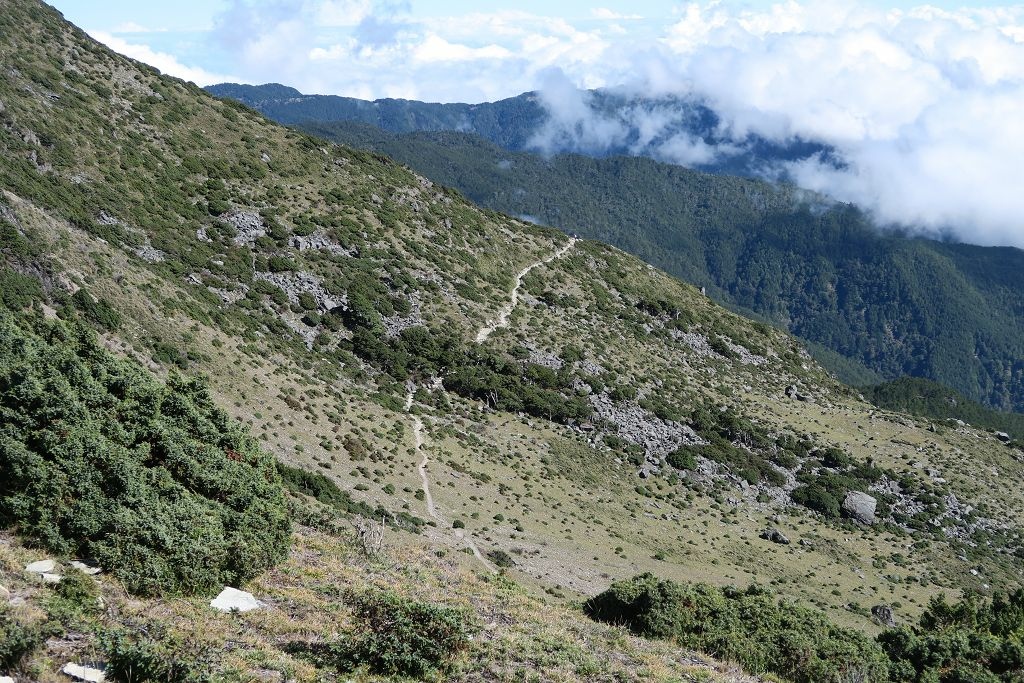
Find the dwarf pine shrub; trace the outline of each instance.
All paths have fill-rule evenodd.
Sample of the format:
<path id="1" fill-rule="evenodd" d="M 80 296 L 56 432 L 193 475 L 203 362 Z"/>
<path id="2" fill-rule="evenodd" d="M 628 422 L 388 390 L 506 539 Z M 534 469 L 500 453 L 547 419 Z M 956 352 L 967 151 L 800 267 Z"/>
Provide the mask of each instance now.
<path id="1" fill-rule="evenodd" d="M 129 590 L 139 594 L 207 592 L 225 584 L 238 585 L 284 558 L 291 534 L 281 482 L 273 461 L 237 422 L 215 406 L 204 381 L 173 375 L 163 385 L 136 364 L 114 357 L 99 344 L 94 333 L 81 324 L 19 320 L 0 310 L 0 526 L 15 527 L 23 537 L 60 555 L 89 557 L 118 576 Z"/>

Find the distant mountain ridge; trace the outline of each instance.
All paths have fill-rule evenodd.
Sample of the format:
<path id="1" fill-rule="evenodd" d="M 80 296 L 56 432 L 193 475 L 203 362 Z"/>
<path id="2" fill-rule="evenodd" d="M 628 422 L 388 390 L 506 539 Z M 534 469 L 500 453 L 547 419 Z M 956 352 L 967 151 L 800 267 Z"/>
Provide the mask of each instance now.
<path id="1" fill-rule="evenodd" d="M 474 134 L 509 151 L 539 151 L 546 154 L 577 153 L 598 157 L 617 155 L 643 156 L 683 164 L 698 170 L 752 176 L 768 171 L 769 166 L 819 155 L 829 159 L 831 150 L 820 144 L 802 140 L 778 143 L 750 134 L 739 145 L 722 131 L 720 117 L 700 100 L 677 97 L 643 97 L 608 89 L 577 92 L 586 112 L 585 119 L 553 115 L 540 93 L 530 92 L 493 102 L 475 104 L 457 103 L 434 103 L 390 98 L 371 101 L 331 95 L 306 95 L 293 88 L 279 84 L 250 85 L 223 83 L 205 88 L 215 96 L 235 99 L 286 125 L 349 121 L 372 125 L 392 133 L 455 131 Z"/>

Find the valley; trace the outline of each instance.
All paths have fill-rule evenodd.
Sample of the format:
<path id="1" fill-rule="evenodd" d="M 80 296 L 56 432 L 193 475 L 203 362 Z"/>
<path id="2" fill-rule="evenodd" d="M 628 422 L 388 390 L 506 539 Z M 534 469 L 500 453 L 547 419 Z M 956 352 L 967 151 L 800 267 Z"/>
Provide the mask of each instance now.
<path id="1" fill-rule="evenodd" d="M 843 647 L 854 644 L 877 680 L 910 681 L 904 653 L 873 638 L 904 634 L 939 607 L 967 597 L 995 610 L 1024 585 L 1024 445 L 993 428 L 881 409 L 830 372 L 790 333 L 723 307 L 693 284 L 608 244 L 476 205 L 454 190 L 390 158 L 284 128 L 250 109 L 112 52 L 35 0 L 0 0 L 0 189 L 0 616 L 0 675 L 50 683 L 68 661 L 104 665 L 112 681 L 419 680 L 510 681 L 805 681 L 823 671 L 850 681 L 864 672 Z M 759 597 L 783 614 L 771 628 L 781 654 L 777 663 L 740 659 L 735 619 L 711 642 L 595 617 L 582 605 L 647 573 L 719 602 L 700 628 L 717 634 L 725 600 Z M 250 592 L 263 606 L 246 613 L 216 613 L 209 601 L 224 585 Z M 51 585 L 24 567 L 51 558 L 65 575 Z M 96 561 L 96 580 L 71 570 L 72 559 Z M 991 632 L 1011 660 L 1017 632 Z M 872 501 L 869 513 L 850 507 L 851 496 Z M 675 604 L 671 624 L 690 618 Z"/>

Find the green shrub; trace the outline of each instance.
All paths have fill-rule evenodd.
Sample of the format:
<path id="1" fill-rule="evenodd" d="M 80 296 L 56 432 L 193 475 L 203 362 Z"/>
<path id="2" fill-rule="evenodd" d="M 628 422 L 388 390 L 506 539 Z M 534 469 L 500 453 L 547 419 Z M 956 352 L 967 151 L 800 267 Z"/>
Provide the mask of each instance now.
<path id="1" fill-rule="evenodd" d="M 40 282 L 35 278 L 23 275 L 14 271 L 7 269 L 0 263 L 0 304 L 13 311 L 18 311 L 25 308 L 35 302 L 43 300 L 43 291 Z"/>
<path id="2" fill-rule="evenodd" d="M 121 326 L 121 316 L 107 301 L 94 297 L 84 289 L 80 289 L 72 295 L 71 299 L 75 307 L 83 316 L 87 320 L 102 330 L 116 331 Z"/>
<path id="3" fill-rule="evenodd" d="M 216 661 L 216 655 L 212 645 L 200 641 L 186 640 L 170 635 L 164 626 L 156 623 L 148 623 L 131 630 L 114 630 L 100 634 L 100 645 L 106 659 L 106 672 L 108 679 L 122 683 L 208 683 L 216 680 L 213 671 Z"/>
<path id="4" fill-rule="evenodd" d="M 402 513 L 395 516 L 380 506 L 374 507 L 364 502 L 354 500 L 348 492 L 341 490 L 328 476 L 277 462 L 277 469 L 287 490 L 294 494 L 299 494 L 313 498 L 319 502 L 343 513 L 360 515 L 367 518 L 376 520 L 385 519 L 390 526 L 410 531 L 417 532 L 424 523 L 421 519 Z"/>
<path id="5" fill-rule="evenodd" d="M 798 487 L 792 491 L 791 496 L 793 502 L 818 512 L 828 518 L 835 519 L 839 518 L 841 514 L 840 502 L 833 494 L 817 483 L 811 483 Z"/>
<path id="6" fill-rule="evenodd" d="M 676 469 L 685 470 L 693 470 L 696 466 L 697 462 L 694 447 L 682 446 L 666 456 L 667 463 Z"/>
<path id="7" fill-rule="evenodd" d="M 0 671 L 7 671 L 15 668 L 33 651 L 39 647 L 45 639 L 46 635 L 41 628 L 27 625 L 16 619 L 5 603 L 0 603 Z"/>
<path id="8" fill-rule="evenodd" d="M 841 469 L 854 464 L 853 458 L 841 449 L 836 447 L 829 447 L 816 454 L 820 457 L 825 467 Z"/>
<path id="9" fill-rule="evenodd" d="M 997 595 L 990 602 L 971 597 L 953 606 L 941 596 L 933 598 L 916 627 L 901 627 L 884 632 L 877 638 L 893 663 L 893 681 L 921 683 L 1018 683 L 1024 679 L 1024 590 L 1020 589 L 1009 595 Z"/>
<path id="10" fill-rule="evenodd" d="M 512 557 L 504 550 L 497 549 L 488 552 L 487 555 L 488 559 L 496 566 L 500 568 L 509 568 L 514 567 L 516 563 Z"/>
<path id="11" fill-rule="evenodd" d="M 271 457 L 261 451 L 246 430 L 215 405 L 204 382 L 172 375 L 163 386 L 136 364 L 110 355 L 84 325 L 58 322 L 19 325 L 11 315 L 0 311 L 0 526 L 14 526 L 21 535 L 58 554 L 91 557 L 118 576 L 133 593 L 148 594 L 210 591 L 225 584 L 238 585 L 285 557 L 291 536 L 282 486 Z"/>
<path id="12" fill-rule="evenodd" d="M 51 593 L 44 602 L 45 609 L 49 617 L 69 627 L 81 617 L 90 614 L 96 613 L 100 609 L 99 594 L 99 587 L 96 581 L 81 571 L 73 570 L 66 573 L 61 581 L 54 586 Z"/>
<path id="13" fill-rule="evenodd" d="M 355 630 L 344 640 L 333 647 L 332 652 L 336 666 L 343 671 L 364 667 L 375 673 L 383 675 L 401 675 L 419 678 L 448 671 L 460 655 L 468 649 L 470 642 L 469 637 L 476 629 L 468 613 L 463 610 L 410 600 L 389 591 L 381 590 L 352 596 L 352 602 L 356 624 Z"/>
<path id="14" fill-rule="evenodd" d="M 587 615 L 597 620 L 623 625 L 641 636 L 674 639 L 682 646 L 697 649 L 723 659 L 737 662 L 750 672 L 775 674 L 796 683 L 856 680 L 885 681 L 888 675 L 888 662 L 880 647 L 861 633 L 832 625 L 821 612 L 776 599 L 770 591 L 754 586 L 744 590 L 722 589 L 703 584 L 683 584 L 659 580 L 650 573 L 613 584 L 608 590 L 586 602 L 584 608 Z"/>

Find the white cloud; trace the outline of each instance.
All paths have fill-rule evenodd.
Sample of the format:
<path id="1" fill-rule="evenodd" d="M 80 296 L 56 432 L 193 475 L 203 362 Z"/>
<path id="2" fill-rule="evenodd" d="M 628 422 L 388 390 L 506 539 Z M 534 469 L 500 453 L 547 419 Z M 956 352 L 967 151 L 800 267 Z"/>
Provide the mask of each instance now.
<path id="1" fill-rule="evenodd" d="M 98 31 L 93 31 L 89 34 L 94 38 L 117 52 L 157 68 L 163 73 L 203 86 L 228 81 L 237 80 L 237 78 L 229 75 L 211 73 L 199 67 L 188 66 L 181 63 L 171 54 L 156 51 L 144 44 L 131 43 L 109 33 Z"/>
<path id="2" fill-rule="evenodd" d="M 630 15 L 621 14 L 607 8 L 600 7 L 592 9 L 591 13 L 594 18 L 605 20 L 636 20 L 643 19 L 643 16 L 634 14 Z"/>
<path id="3" fill-rule="evenodd" d="M 117 34 L 128 33 L 136 34 L 143 33 L 149 33 L 162 32 L 166 29 L 152 29 L 132 21 L 127 21 L 119 24 L 112 29 L 111 28 L 111 33 Z"/>
<path id="4" fill-rule="evenodd" d="M 937 232 L 952 231 L 967 242 L 1024 246 L 1024 195 L 1019 186 L 1019 166 L 1024 154 L 1024 8 L 948 11 L 926 8 L 905 12 L 879 12 L 848 3 L 788 1 L 760 10 L 731 10 L 717 2 L 688 4 L 655 49 L 633 51 L 629 58 L 587 63 L 606 85 L 622 84 L 633 95 L 683 98 L 705 103 L 719 115 L 718 144 L 670 133 L 686 112 L 629 108 L 610 114 L 595 112 L 565 97 L 565 84 L 550 85 L 543 98 L 553 113 L 551 124 L 536 141 L 548 150 L 561 145 L 583 150 L 616 149 L 637 138 L 636 149 L 685 164 L 701 164 L 744 151 L 752 134 L 782 145 L 798 139 L 820 143 L 835 151 L 829 161 L 813 158 L 768 169 L 772 173 L 788 171 L 799 184 L 866 208 L 880 220 Z"/>
<path id="5" fill-rule="evenodd" d="M 420 62 L 445 62 L 485 60 L 497 60 L 510 58 L 514 54 L 506 48 L 493 44 L 478 48 L 472 48 L 465 45 L 452 43 L 434 34 L 430 34 L 412 50 L 412 58 Z"/>

